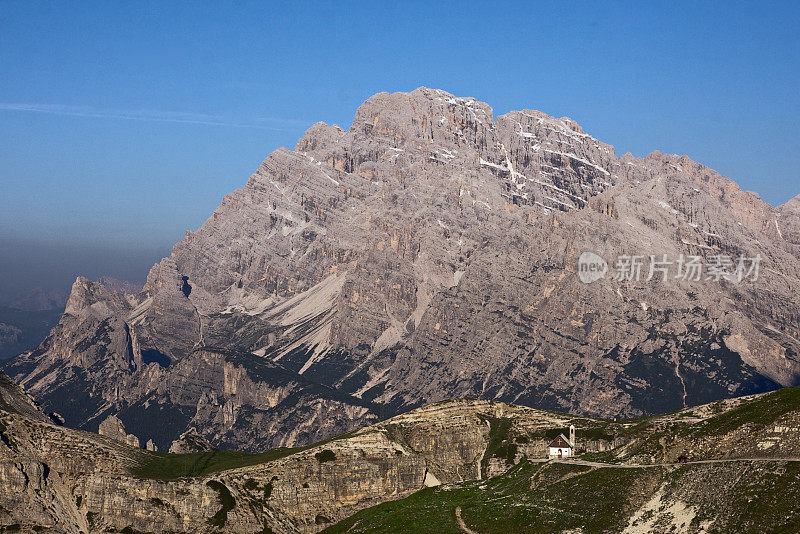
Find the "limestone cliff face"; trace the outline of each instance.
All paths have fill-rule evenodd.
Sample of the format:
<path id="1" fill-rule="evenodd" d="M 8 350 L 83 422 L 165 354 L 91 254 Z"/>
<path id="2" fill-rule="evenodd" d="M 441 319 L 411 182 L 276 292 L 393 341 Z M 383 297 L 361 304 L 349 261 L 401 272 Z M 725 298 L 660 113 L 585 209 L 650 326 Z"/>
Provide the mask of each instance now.
<path id="1" fill-rule="evenodd" d="M 101 422 L 98 428 L 98 434 L 109 437 L 127 444 L 133 447 L 139 447 L 139 440 L 135 435 L 126 433 L 123 423 L 115 416 L 111 415 Z"/>
<path id="2" fill-rule="evenodd" d="M 496 117 L 488 104 L 423 87 L 410 93 L 378 94 L 361 105 L 349 130 L 319 123 L 312 126 L 293 150 L 278 149 L 269 155 L 242 188 L 230 193 L 200 229 L 189 233 L 150 273 L 142 293 L 124 296 L 79 278 L 61 323 L 41 347 L 8 363 L 6 369 L 47 407 L 64 398 L 81 398 L 80 408 L 65 415 L 69 423 L 89 428 L 111 412 L 127 423 L 157 409 L 181 421 L 159 443 L 161 450 L 193 424 L 214 444 L 254 448 L 276 444 L 266 433 L 276 425 L 288 428 L 289 412 L 249 400 L 263 397 L 236 386 L 235 372 L 191 373 L 205 349 L 251 355 L 344 395 L 295 412 L 296 420 L 337 421 L 315 433 L 307 429 L 285 438 L 284 444 L 300 444 L 366 421 L 353 397 L 381 405 L 388 414 L 449 397 L 477 397 L 603 416 L 643 415 L 797 383 L 800 371 L 798 203 L 794 201 L 775 209 L 714 171 L 685 157 L 655 152 L 644 158 L 616 155 L 613 147 L 588 135 L 574 121 L 524 109 Z M 652 279 L 616 281 L 612 274 L 588 286 L 579 280 L 576 261 L 584 250 L 603 256 L 613 269 L 617 255 L 692 256 L 761 256 L 759 278 L 741 283 Z M 243 425 L 248 409 L 256 408 L 258 426 Z M 267 394 L 283 398 L 288 411 L 293 397 L 278 388 Z M 187 386 L 194 393 L 189 401 L 169 384 Z M 264 429 L 261 435 L 248 434 L 244 427 Z"/>

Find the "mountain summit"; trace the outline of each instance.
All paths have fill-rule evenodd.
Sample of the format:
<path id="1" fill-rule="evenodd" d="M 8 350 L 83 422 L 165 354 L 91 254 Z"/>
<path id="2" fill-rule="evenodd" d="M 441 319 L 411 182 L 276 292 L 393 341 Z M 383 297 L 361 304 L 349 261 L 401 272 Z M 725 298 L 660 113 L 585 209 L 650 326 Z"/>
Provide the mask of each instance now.
<path id="1" fill-rule="evenodd" d="M 317 122 L 291 150 L 272 151 L 243 187 L 227 195 L 203 226 L 175 245 L 170 256 L 152 267 L 142 292 L 125 296 L 81 277 L 75 282 L 62 320 L 40 347 L 6 364 L 7 372 L 48 410 L 60 412 L 68 424 L 94 430 L 109 414 L 117 415 L 142 443 L 152 438 L 161 450 L 193 426 L 215 445 L 258 450 L 271 446 L 305 444 L 416 406 L 446 398 L 475 397 L 598 416 L 639 416 L 799 383 L 800 203 L 796 199 L 774 209 L 729 179 L 687 157 L 654 152 L 644 158 L 616 155 L 613 147 L 586 134 L 574 121 L 526 109 L 495 117 L 488 104 L 423 87 L 409 93 L 376 94 L 359 107 L 349 131 Z M 587 284 L 579 277 L 579 258 L 587 251 L 607 262 L 605 275 Z M 691 264 L 706 266 L 701 276 L 680 276 Z M 639 277 L 623 270 L 641 261 Z"/>

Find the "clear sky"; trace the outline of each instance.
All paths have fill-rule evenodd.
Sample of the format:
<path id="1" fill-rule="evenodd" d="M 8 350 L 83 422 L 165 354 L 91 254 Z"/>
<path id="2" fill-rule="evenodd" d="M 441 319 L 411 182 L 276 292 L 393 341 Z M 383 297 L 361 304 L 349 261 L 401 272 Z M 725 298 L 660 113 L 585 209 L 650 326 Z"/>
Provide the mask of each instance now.
<path id="1" fill-rule="evenodd" d="M 775 206 L 800 193 L 800 2 L 536 2 L 514 3 L 492 2 L 253 2 L 4 2 L 0 7 L 0 249 L 0 275 L 34 277 L 32 264 L 45 271 L 41 254 L 57 256 L 74 249 L 75 261 L 64 268 L 62 284 L 81 270 L 144 279 L 147 268 L 190 228 L 198 228 L 225 194 L 242 185 L 265 156 L 278 146 L 292 147 L 307 127 L 319 120 L 348 127 L 359 103 L 378 91 L 408 91 L 423 85 L 486 101 L 498 114 L 527 107 L 575 119 L 587 132 L 615 146 L 618 154 L 630 151 L 640 157 L 654 150 L 687 155 L 731 177 Z"/>

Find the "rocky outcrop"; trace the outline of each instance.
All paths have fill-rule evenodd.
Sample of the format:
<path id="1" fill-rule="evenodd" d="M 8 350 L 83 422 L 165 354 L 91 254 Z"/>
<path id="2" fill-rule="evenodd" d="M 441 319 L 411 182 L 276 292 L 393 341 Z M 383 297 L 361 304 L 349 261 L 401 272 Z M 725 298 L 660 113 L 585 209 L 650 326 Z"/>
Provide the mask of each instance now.
<path id="1" fill-rule="evenodd" d="M 135 435 L 126 433 L 123 423 L 116 417 L 111 415 L 101 422 L 98 428 L 98 434 L 100 435 L 109 437 L 133 447 L 139 447 L 139 440 Z"/>
<path id="2" fill-rule="evenodd" d="M 524 109 L 496 117 L 488 104 L 423 87 L 411 93 L 377 94 L 361 105 L 349 130 L 318 123 L 310 128 L 292 151 L 279 148 L 268 156 L 243 187 L 229 194 L 202 227 L 175 245 L 171 254 L 151 269 L 142 293 L 124 296 L 83 278 L 76 281 L 64 316 L 45 344 L 7 364 L 8 372 L 48 407 L 67 397 L 82 399 L 65 419 L 85 429 L 112 412 L 128 425 L 162 414 L 174 424 L 160 437 L 133 430 L 142 439 L 152 439 L 163 449 L 193 424 L 215 445 L 253 449 L 276 445 L 273 430 L 300 424 L 281 444 L 304 444 L 367 421 L 355 398 L 376 407 L 369 413 L 390 414 L 448 397 L 477 397 L 606 417 L 656 413 L 798 383 L 800 376 L 800 331 L 797 308 L 800 291 L 800 250 L 793 240 L 796 201 L 775 209 L 714 171 L 685 157 L 655 152 L 644 158 L 616 155 L 613 147 L 588 135 L 574 121 Z M 227 363 L 204 364 L 209 352 L 252 356 L 330 390 L 309 407 L 278 386 L 259 386 L 250 372 L 251 391 L 267 387 L 258 397 L 239 387 Z M 675 278 L 681 256 L 707 263 L 719 256 L 761 257 L 759 274 L 740 281 Z M 609 264 L 608 276 L 587 285 L 580 280 L 577 260 L 585 250 L 597 254 Z M 643 265 L 639 281 L 616 276 L 618 255 L 642 255 Z M 668 276 L 647 273 L 650 256 L 672 260 Z"/>
<path id="3" fill-rule="evenodd" d="M 422 487 L 480 477 L 482 457 L 490 440 L 499 432 L 493 421 L 508 418 L 527 428 L 547 427 L 562 420 L 543 412 L 480 401 L 467 401 L 426 408 L 305 449 L 273 451 L 254 457 L 222 451 L 210 452 L 201 465 L 180 455 L 158 456 L 108 437 L 37 422 L 12 412 L 0 412 L 4 440 L 0 447 L 0 524 L 24 524 L 26 528 L 43 527 L 65 532 L 116 530 L 206 532 L 222 529 L 227 532 L 253 532 L 267 527 L 276 532 L 315 532 L 367 506 L 409 495 Z M 192 472 L 217 461 L 230 469 L 222 472 Z M 183 441 L 197 442 L 199 436 L 186 434 Z"/>
<path id="4" fill-rule="evenodd" d="M 796 246 L 800 247 L 800 194 L 779 207 L 775 211 L 775 229 L 780 238 Z"/>
<path id="5" fill-rule="evenodd" d="M 0 372 L 0 410 L 19 414 L 37 421 L 52 422 L 51 418 L 44 413 L 36 403 L 34 399 L 15 383 L 6 375 Z"/>
<path id="6" fill-rule="evenodd" d="M 194 452 L 205 452 L 213 450 L 213 446 L 202 435 L 198 433 L 196 429 L 193 427 L 181 434 L 178 440 L 175 440 L 171 445 L 169 449 L 169 453 L 176 454 L 182 454 Z"/>

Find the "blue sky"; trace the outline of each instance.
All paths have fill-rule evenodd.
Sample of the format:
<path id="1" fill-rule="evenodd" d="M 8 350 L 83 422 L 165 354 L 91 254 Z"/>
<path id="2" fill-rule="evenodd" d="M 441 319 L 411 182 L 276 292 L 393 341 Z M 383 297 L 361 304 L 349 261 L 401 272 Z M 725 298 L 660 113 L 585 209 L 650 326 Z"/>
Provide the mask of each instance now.
<path id="1" fill-rule="evenodd" d="M 0 16 L 0 240 L 24 257 L 25 246 L 90 246 L 101 256 L 85 258 L 96 267 L 121 250 L 138 250 L 143 271 L 190 228 L 198 228 L 226 194 L 241 185 L 269 152 L 280 146 L 292 147 L 307 127 L 319 120 L 348 127 L 359 104 L 377 91 L 410 91 L 422 85 L 484 100 L 499 114 L 514 109 L 531 108 L 577 120 L 587 132 L 615 146 L 619 155 L 629 150 L 639 157 L 655 149 L 688 155 L 730 177 L 775 205 L 800 193 L 800 132 L 800 8 L 798 3 L 678 2 L 553 2 L 513 3 L 427 2 L 157 3 L 4 1 Z"/>

